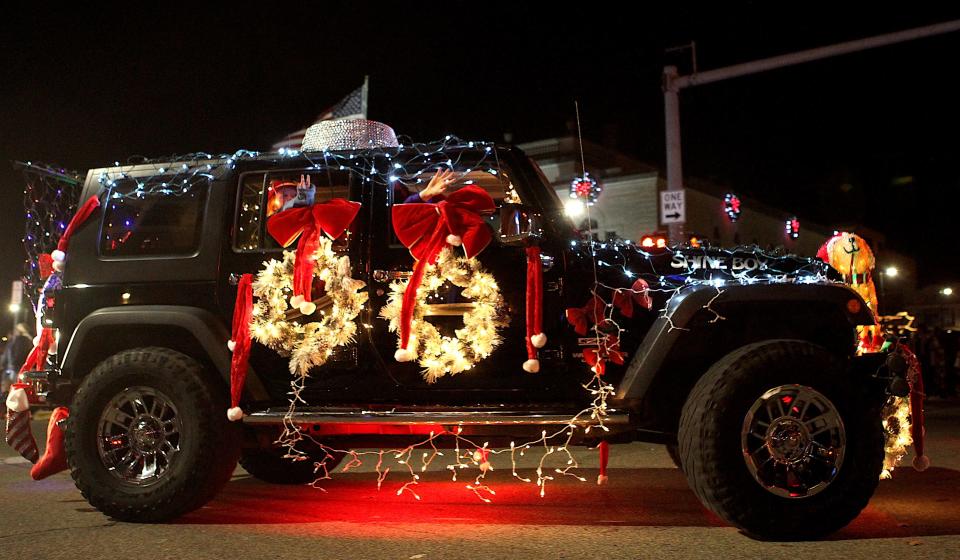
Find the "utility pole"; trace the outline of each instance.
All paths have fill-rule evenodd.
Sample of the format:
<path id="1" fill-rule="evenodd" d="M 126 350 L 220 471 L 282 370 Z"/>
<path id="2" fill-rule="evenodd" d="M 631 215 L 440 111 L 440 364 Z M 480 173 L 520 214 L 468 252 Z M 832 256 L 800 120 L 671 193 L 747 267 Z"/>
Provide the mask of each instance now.
<path id="1" fill-rule="evenodd" d="M 685 88 L 804 63 L 927 37 L 960 31 L 960 19 L 947 22 L 880 35 L 768 58 L 707 71 L 702 73 L 695 72 L 682 77 L 675 66 L 665 66 L 663 72 L 663 88 L 664 96 L 667 191 L 678 191 L 683 189 L 679 103 L 679 92 Z M 683 241 L 683 224 L 669 224 L 669 235 L 671 244 Z"/>

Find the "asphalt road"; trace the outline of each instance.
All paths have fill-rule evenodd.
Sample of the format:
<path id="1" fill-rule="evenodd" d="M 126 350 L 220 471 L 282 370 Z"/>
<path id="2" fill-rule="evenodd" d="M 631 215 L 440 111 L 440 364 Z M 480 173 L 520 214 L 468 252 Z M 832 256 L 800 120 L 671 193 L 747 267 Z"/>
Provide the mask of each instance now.
<path id="1" fill-rule="evenodd" d="M 844 558 L 960 559 L 960 402 L 940 402 L 928 406 L 928 448 L 933 466 L 923 474 L 901 466 L 890 481 L 883 481 L 871 504 L 850 526 L 822 542 L 766 543 L 750 539 L 706 512 L 688 489 L 682 473 L 673 466 L 662 447 L 642 444 L 611 446 L 610 484 L 596 487 L 596 452 L 581 450 L 587 484 L 569 479 L 548 482 L 545 497 L 539 498 L 536 486 L 510 478 L 509 461 L 498 456 L 487 482 L 497 493 L 489 505 L 465 488 L 466 481 L 452 482 L 448 473 L 427 473 L 416 488 L 421 500 L 395 491 L 407 480 L 398 473 L 390 473 L 380 493 L 370 469 L 338 475 L 321 490 L 308 487 L 274 486 L 255 480 L 239 468 L 223 492 L 207 506 L 172 523 L 156 525 L 127 524 L 110 520 L 85 503 L 66 472 L 36 483 L 28 477 L 29 465 L 0 443 L 0 487 L 4 501 L 0 514 L 0 559 L 102 559 L 347 558 L 355 559 L 524 558 Z M 40 442 L 46 423 L 34 420 Z"/>

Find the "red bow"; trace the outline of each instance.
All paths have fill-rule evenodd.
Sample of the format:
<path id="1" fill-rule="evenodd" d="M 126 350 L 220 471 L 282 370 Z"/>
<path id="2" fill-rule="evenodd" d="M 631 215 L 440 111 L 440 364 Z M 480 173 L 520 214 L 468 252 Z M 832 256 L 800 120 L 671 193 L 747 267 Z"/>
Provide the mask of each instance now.
<path id="1" fill-rule="evenodd" d="M 483 250 L 492 240 L 492 234 L 482 215 L 492 213 L 496 208 L 494 201 L 485 190 L 474 185 L 469 185 L 449 195 L 439 203 L 400 204 L 393 207 L 392 212 L 393 227 L 398 239 L 408 248 L 417 261 L 404 293 L 401 305 L 400 328 L 400 350 L 406 351 L 409 340 L 415 298 L 427 265 L 434 263 L 441 250 L 448 243 L 462 245 L 467 258 L 473 257 Z"/>
<path id="2" fill-rule="evenodd" d="M 581 308 L 567 308 L 566 313 L 567 320 L 574 328 L 576 333 L 582 336 L 587 334 L 590 325 L 595 324 L 602 324 L 605 320 L 605 310 L 606 304 L 599 296 L 595 295 Z"/>
<path id="3" fill-rule="evenodd" d="M 628 318 L 633 317 L 635 303 L 647 310 L 652 309 L 652 301 L 648 293 L 649 285 L 644 279 L 637 279 L 630 288 L 630 290 L 618 289 L 614 292 L 613 299 L 613 304 L 620 312 L 624 316 Z"/>
<path id="4" fill-rule="evenodd" d="M 359 211 L 361 204 L 336 197 L 326 202 L 306 207 L 296 207 L 277 213 L 270 217 L 267 223 L 267 232 L 285 248 L 300 236 L 296 251 L 293 284 L 294 296 L 302 296 L 305 301 L 311 301 L 311 290 L 313 275 L 314 255 L 319 246 L 319 236 L 322 231 L 332 239 L 337 239 L 347 230 Z"/>
<path id="5" fill-rule="evenodd" d="M 467 258 L 473 257 L 483 250 L 492 240 L 490 228 L 486 226 L 482 215 L 492 213 L 496 208 L 494 201 L 484 189 L 474 185 L 469 185 L 449 195 L 439 203 L 400 204 L 393 207 L 392 214 L 394 230 L 400 242 L 410 249 L 412 255 L 418 260 L 426 260 L 431 264 L 447 240 L 448 234 L 460 237 Z"/>
<path id="6" fill-rule="evenodd" d="M 597 375 L 603 375 L 605 371 L 606 362 L 609 361 L 619 365 L 623 365 L 625 361 L 625 354 L 620 350 L 618 338 L 608 335 L 603 343 L 594 348 L 588 348 L 583 350 L 583 358 L 586 363 L 591 366 Z"/>

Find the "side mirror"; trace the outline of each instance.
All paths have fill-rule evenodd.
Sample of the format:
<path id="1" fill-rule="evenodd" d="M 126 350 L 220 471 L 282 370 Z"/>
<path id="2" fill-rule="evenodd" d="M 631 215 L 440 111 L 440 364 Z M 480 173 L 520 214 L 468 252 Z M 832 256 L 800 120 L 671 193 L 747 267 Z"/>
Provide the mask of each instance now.
<path id="1" fill-rule="evenodd" d="M 506 245 L 519 246 L 527 245 L 530 241 L 540 239 L 543 234 L 541 218 L 540 214 L 533 211 L 521 204 L 505 203 L 499 209 L 500 226 L 499 237 L 501 242 Z"/>

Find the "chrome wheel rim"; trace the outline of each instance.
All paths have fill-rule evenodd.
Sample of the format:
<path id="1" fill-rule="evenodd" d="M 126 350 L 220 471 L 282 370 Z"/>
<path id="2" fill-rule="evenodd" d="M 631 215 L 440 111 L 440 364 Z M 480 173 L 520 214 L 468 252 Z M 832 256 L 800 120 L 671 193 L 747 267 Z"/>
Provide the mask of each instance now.
<path id="1" fill-rule="evenodd" d="M 778 496 L 793 499 L 806 498 L 820 493 L 830 485 L 838 474 L 843 463 L 846 439 L 843 422 L 835 406 L 827 397 L 810 387 L 799 385 L 781 385 L 766 392 L 755 402 L 746 415 L 743 424 L 741 441 L 744 460 L 751 475 L 766 490 Z"/>
<path id="2" fill-rule="evenodd" d="M 153 388 L 138 386 L 129 388 L 114 397 L 105 408 L 98 423 L 97 442 L 100 458 L 105 468 L 115 477 L 125 483 L 137 486 L 149 486 L 163 479 L 169 472 L 179 452 L 182 423 L 177 409 L 167 395 Z"/>

